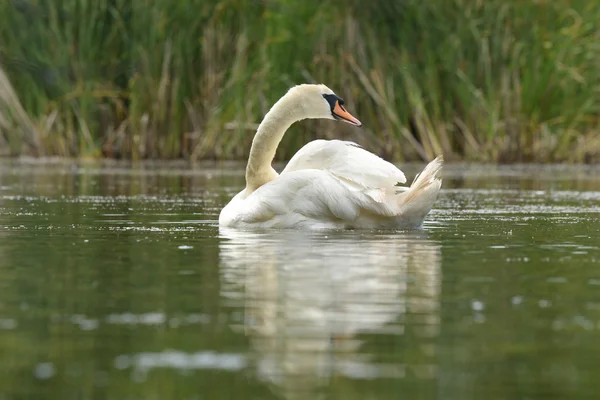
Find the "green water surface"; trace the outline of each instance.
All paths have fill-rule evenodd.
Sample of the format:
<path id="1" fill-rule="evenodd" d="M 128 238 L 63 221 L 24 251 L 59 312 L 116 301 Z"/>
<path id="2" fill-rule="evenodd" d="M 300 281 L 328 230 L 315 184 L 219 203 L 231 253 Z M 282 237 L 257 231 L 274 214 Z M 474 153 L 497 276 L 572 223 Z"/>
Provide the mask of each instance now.
<path id="1" fill-rule="evenodd" d="M 597 399 L 600 395 L 600 167 L 529 167 L 446 166 L 442 192 L 423 230 L 410 232 L 355 231 L 312 233 L 291 231 L 252 233 L 218 229 L 217 218 L 221 207 L 243 186 L 243 165 L 192 168 L 158 164 L 141 166 L 3 161 L 0 165 L 0 400 L 35 399 L 483 399 Z M 423 166 L 406 167 L 409 180 Z"/>

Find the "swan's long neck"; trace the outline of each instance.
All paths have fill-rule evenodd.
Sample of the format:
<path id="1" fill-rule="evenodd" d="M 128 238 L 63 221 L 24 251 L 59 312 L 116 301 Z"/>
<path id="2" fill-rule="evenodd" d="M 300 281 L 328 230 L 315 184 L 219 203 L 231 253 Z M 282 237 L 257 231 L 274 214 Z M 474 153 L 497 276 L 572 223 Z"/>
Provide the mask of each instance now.
<path id="1" fill-rule="evenodd" d="M 278 176 L 277 172 L 272 168 L 271 164 L 274 158 L 277 148 L 287 129 L 295 122 L 304 118 L 302 115 L 302 108 L 292 92 L 287 92 L 271 109 L 265 116 L 258 128 L 251 147 L 246 172 L 246 196 L 264 184 L 274 179 Z"/>

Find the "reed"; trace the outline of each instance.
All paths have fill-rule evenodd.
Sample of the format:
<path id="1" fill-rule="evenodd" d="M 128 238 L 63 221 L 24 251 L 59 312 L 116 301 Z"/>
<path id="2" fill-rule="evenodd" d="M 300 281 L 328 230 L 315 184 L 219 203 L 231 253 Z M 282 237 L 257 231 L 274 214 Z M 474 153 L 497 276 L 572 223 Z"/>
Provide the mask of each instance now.
<path id="1" fill-rule="evenodd" d="M 280 159 L 289 158 L 303 143 L 318 137 L 341 137 L 356 141 L 394 161 L 429 159 L 442 152 L 447 159 L 507 162 L 591 162 L 600 158 L 600 9 L 594 0 L 432 0 L 425 2 L 418 0 L 325 0 L 318 2 L 283 0 L 150 0 L 142 2 L 123 0 L 13 0 L 0 3 L 0 83 L 0 146 L 5 153 L 18 154 L 129 158 L 244 159 L 247 155 L 254 130 L 270 106 L 292 85 L 305 82 L 324 82 L 347 100 L 348 106 L 366 126 L 360 130 L 329 122 L 309 121 L 293 126 L 277 154 Z"/>

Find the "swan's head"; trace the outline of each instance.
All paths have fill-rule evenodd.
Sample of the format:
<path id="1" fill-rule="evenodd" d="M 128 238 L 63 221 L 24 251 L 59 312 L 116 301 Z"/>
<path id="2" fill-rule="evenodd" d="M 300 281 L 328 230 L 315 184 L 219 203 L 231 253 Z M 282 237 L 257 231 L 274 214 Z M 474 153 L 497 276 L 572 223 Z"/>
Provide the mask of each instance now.
<path id="1" fill-rule="evenodd" d="M 302 107 L 306 118 L 318 119 L 316 118 L 340 120 L 356 126 L 362 126 L 361 122 L 347 111 L 344 106 L 344 100 L 337 96 L 333 91 L 323 84 L 303 84 L 291 88 L 290 91 Z"/>

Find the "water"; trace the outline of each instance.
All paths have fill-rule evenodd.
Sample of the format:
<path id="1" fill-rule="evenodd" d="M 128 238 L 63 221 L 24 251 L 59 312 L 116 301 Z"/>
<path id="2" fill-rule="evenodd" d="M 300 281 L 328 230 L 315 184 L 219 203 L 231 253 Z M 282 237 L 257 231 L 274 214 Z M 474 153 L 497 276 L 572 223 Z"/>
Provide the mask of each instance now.
<path id="1" fill-rule="evenodd" d="M 266 232 L 254 234 L 218 230 L 218 211 L 243 183 L 242 169 L 236 165 L 189 169 L 163 165 L 129 166 L 5 161 L 0 166 L 0 399 L 320 399 L 596 399 L 600 390 L 600 173 L 599 167 L 523 167 L 447 166 L 443 191 L 422 232 Z M 409 166 L 406 171 L 411 178 L 420 166 Z"/>

